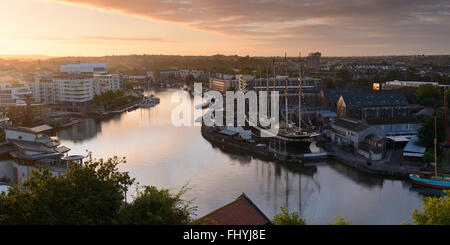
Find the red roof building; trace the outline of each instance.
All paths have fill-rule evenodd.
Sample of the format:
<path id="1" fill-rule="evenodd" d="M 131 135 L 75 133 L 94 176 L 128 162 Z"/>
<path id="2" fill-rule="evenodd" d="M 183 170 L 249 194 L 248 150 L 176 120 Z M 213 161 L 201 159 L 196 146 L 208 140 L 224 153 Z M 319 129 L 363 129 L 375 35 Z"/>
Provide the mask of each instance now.
<path id="1" fill-rule="evenodd" d="M 265 214 L 243 193 L 237 199 L 230 203 L 200 218 L 193 222 L 194 224 L 211 225 L 268 225 L 272 224 Z"/>

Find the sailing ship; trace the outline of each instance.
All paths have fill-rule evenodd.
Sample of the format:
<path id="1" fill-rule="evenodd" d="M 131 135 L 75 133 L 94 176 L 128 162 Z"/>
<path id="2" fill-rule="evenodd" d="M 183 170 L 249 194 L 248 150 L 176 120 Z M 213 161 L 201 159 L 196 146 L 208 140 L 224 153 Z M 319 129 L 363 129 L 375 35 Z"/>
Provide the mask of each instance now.
<path id="1" fill-rule="evenodd" d="M 434 165 L 435 169 L 434 174 L 434 176 L 432 172 L 421 172 L 418 174 L 410 174 L 409 176 L 411 183 L 421 186 L 439 189 L 450 189 L 450 177 L 446 176 L 438 175 L 437 166 L 437 157 L 436 153 L 437 143 L 437 132 L 436 117 L 434 118 L 435 126 L 434 151 L 435 164 Z"/>
<path id="2" fill-rule="evenodd" d="M 307 149 L 314 138 L 320 136 L 320 133 L 314 131 L 311 125 L 304 125 L 302 115 L 303 112 L 302 107 L 302 82 L 303 84 L 301 65 L 301 55 L 299 55 L 299 66 L 298 89 L 298 126 L 289 122 L 288 95 L 288 79 L 286 79 L 284 98 L 285 112 L 285 122 L 280 124 L 280 128 L 277 133 L 272 133 L 269 128 L 259 125 L 251 128 L 252 134 L 261 141 L 270 144 L 277 145 L 280 150 L 283 144 L 284 148 L 289 147 L 302 148 Z M 273 90 L 276 90 L 276 79 L 275 68 L 274 71 Z M 267 87 L 267 91 L 269 91 L 268 78 L 266 79 Z M 267 137 L 262 137 L 263 134 Z M 285 54 L 285 60 L 287 60 Z"/>
<path id="3" fill-rule="evenodd" d="M 152 107 L 160 103 L 160 99 L 154 95 L 152 94 L 148 95 L 150 96 L 144 96 L 144 97 L 142 101 L 139 105 L 139 107 L 143 108 L 147 108 Z M 149 82 L 148 80 L 147 88 L 150 94 L 150 87 Z"/>

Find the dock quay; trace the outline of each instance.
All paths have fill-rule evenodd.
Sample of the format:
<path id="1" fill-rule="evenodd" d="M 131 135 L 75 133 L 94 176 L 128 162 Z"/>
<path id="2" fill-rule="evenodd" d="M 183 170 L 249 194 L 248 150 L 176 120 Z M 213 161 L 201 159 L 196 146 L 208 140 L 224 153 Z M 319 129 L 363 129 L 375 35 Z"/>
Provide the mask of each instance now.
<path id="1" fill-rule="evenodd" d="M 354 153 L 347 152 L 339 148 L 338 146 L 331 143 L 327 143 L 322 146 L 328 151 L 332 153 L 329 155 L 331 159 L 334 159 L 348 166 L 370 174 L 386 176 L 397 178 L 406 178 L 412 173 L 416 173 L 420 171 L 421 165 L 413 162 L 398 162 L 392 159 L 385 159 L 377 161 L 371 161 L 361 156 Z"/>
<path id="2" fill-rule="evenodd" d="M 293 154 L 281 152 L 277 152 L 266 145 L 257 144 L 256 142 L 252 142 L 226 139 L 216 132 L 210 127 L 202 126 L 202 136 L 209 141 L 214 144 L 221 148 L 225 148 L 246 154 L 249 154 L 261 158 L 278 162 L 290 163 L 300 165 L 298 166 L 308 165 L 307 161 L 324 160 L 328 159 L 330 155 L 328 152 L 314 153 Z"/>
<path id="3" fill-rule="evenodd" d="M 384 176 L 392 178 L 407 178 L 409 174 L 419 172 L 421 167 L 420 164 L 397 162 L 391 159 L 386 159 L 378 161 L 371 161 L 361 156 L 354 153 L 346 152 L 335 145 L 331 143 L 324 143 L 323 147 L 327 152 L 297 154 L 281 153 L 269 148 L 267 145 L 261 146 L 259 144 L 241 140 L 232 140 L 224 137 L 210 127 L 202 126 L 201 132 L 203 137 L 214 145 L 226 151 L 231 151 L 253 156 L 261 159 L 273 161 L 300 167 L 305 166 L 314 166 L 314 161 L 327 160 L 337 160 L 345 165 L 370 174 Z"/>

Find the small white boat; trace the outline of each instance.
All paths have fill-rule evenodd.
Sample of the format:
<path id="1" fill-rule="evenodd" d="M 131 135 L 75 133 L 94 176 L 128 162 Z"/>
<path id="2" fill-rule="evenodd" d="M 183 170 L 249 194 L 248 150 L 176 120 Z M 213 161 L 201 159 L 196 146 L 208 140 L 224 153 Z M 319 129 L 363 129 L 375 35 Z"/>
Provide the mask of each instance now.
<path id="1" fill-rule="evenodd" d="M 154 96 L 155 95 L 151 95 L 147 97 L 144 97 L 143 101 L 139 104 L 139 107 L 143 108 L 147 108 L 152 107 L 160 103 L 160 99 L 159 98 Z"/>

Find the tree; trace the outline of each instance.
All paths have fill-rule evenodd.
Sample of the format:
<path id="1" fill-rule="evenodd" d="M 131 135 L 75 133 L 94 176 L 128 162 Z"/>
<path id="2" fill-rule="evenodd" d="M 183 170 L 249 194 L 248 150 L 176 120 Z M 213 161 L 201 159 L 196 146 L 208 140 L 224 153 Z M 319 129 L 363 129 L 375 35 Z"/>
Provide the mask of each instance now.
<path id="1" fill-rule="evenodd" d="M 434 156 L 432 152 L 431 152 L 428 151 L 424 153 L 424 157 L 423 158 L 426 163 L 434 162 Z"/>
<path id="2" fill-rule="evenodd" d="M 440 197 L 427 197 L 422 199 L 423 207 L 422 205 L 423 212 L 420 212 L 416 209 L 413 210 L 412 213 L 413 222 L 418 225 L 450 225 L 450 190 L 444 190 L 445 195 Z"/>
<path id="3" fill-rule="evenodd" d="M 426 106 L 435 106 L 433 107 L 439 106 L 443 94 L 441 88 L 437 87 L 439 86 L 434 86 L 430 84 L 425 84 L 427 85 L 421 85 L 417 88 L 416 92 L 416 96 L 420 104 L 422 104 Z"/>
<path id="4" fill-rule="evenodd" d="M 435 133 L 435 128 L 434 117 L 426 117 L 423 122 L 420 129 L 418 131 L 418 136 L 421 144 L 427 147 L 433 147 L 434 143 Z M 446 136 L 445 131 L 444 112 L 443 114 L 442 110 L 438 110 L 436 113 L 437 138 L 438 144 L 444 141 Z"/>
<path id="5" fill-rule="evenodd" d="M 0 194 L 0 224 L 23 225 L 74 225 L 149 224 L 187 224 L 196 207 L 191 207 L 191 202 L 182 200 L 181 196 L 188 190 L 184 186 L 175 196 L 165 189 L 160 190 L 152 186 L 137 187 L 137 196 L 130 204 L 125 202 L 126 192 L 136 181 L 126 173 L 118 171 L 117 165 L 126 162 L 124 158 L 113 157 L 106 160 L 101 159 L 95 160 L 89 152 L 87 160 L 83 163 L 83 167 L 72 165 L 67 172 L 59 176 L 54 176 L 46 169 L 34 170 L 22 186 L 17 185 L 10 189 L 8 195 Z"/>
<path id="6" fill-rule="evenodd" d="M 351 225 L 352 223 L 352 221 L 346 221 L 343 217 L 339 216 L 338 216 L 335 222 L 330 224 L 331 225 Z"/>
<path id="7" fill-rule="evenodd" d="M 298 212 L 294 212 L 290 213 L 289 212 L 287 208 L 282 206 L 281 209 L 281 213 L 278 214 L 274 216 L 273 221 L 274 224 L 279 225 L 304 225 L 306 224 L 305 220 L 300 218 Z"/>
<path id="8" fill-rule="evenodd" d="M 126 85 L 125 83 L 126 87 L 126 89 L 131 90 L 134 88 L 134 84 L 132 82 L 126 81 Z"/>
<path id="9" fill-rule="evenodd" d="M 118 171 L 117 166 L 126 161 L 117 157 L 95 160 L 90 153 L 82 168 L 73 164 L 65 174 L 58 176 L 53 176 L 47 168 L 32 172 L 22 186 L 16 185 L 11 189 L 8 195 L 0 195 L 0 224 L 22 224 L 45 225 L 61 225 L 70 224 L 74 225 L 113 224 L 118 218 L 119 210 L 122 206 L 127 190 L 135 182 L 129 175 Z"/>
<path id="10" fill-rule="evenodd" d="M 336 86 L 339 87 L 345 87 L 348 82 L 349 84 L 352 80 L 352 77 L 350 73 L 347 69 L 337 69 L 335 72 L 335 76 Z"/>
<path id="11" fill-rule="evenodd" d="M 124 206 L 120 211 L 120 224 L 125 225 L 187 225 L 191 220 L 190 216 L 198 207 L 191 206 L 191 202 L 181 199 L 181 196 L 188 190 L 185 186 L 175 195 L 171 194 L 168 189 L 163 189 L 159 190 L 153 186 L 146 186 L 141 190 L 137 190 L 137 195 L 133 202 Z"/>
<path id="12" fill-rule="evenodd" d="M 332 80 L 334 79 L 328 78 L 324 78 L 323 81 L 323 88 L 336 88 L 336 85 L 334 81 Z"/>
<path id="13" fill-rule="evenodd" d="M 395 70 L 388 70 L 385 75 L 384 77 L 384 81 L 385 81 L 401 80 L 402 76 L 399 70 L 393 69 Z"/>

